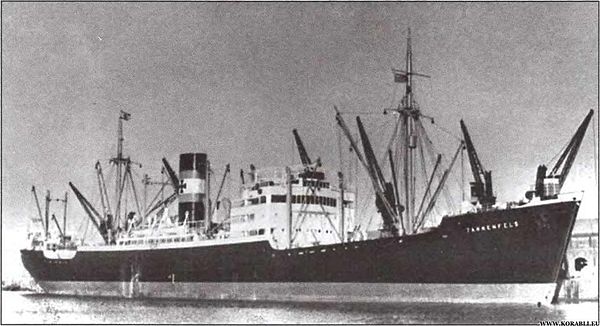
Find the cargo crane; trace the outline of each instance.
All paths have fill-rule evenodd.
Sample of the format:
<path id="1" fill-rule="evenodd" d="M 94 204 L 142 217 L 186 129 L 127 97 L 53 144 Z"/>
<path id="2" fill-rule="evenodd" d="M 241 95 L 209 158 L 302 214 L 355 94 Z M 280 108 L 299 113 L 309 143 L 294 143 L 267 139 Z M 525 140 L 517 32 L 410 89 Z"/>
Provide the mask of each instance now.
<path id="1" fill-rule="evenodd" d="M 396 226 L 398 220 L 399 210 L 403 210 L 403 207 L 399 206 L 396 201 L 398 197 L 395 193 L 393 184 L 390 182 L 386 182 L 378 163 L 367 135 L 363 125 L 359 117 L 356 117 L 358 127 L 362 142 L 367 163 L 367 168 L 370 176 L 375 179 L 379 186 L 383 191 L 383 196 L 378 196 L 376 199 L 376 207 L 381 214 L 384 222 L 384 231 L 388 232 L 397 237 L 399 232 Z M 391 210 L 387 210 L 384 200 L 391 206 Z"/>
<path id="2" fill-rule="evenodd" d="M 72 182 L 69 182 L 69 185 L 79 201 L 81 205 L 99 233 L 102 237 L 105 243 L 105 244 L 114 243 L 114 239 L 110 233 L 111 229 L 111 219 L 105 220 L 102 216 L 76 187 Z"/>
<path id="3" fill-rule="evenodd" d="M 33 195 L 36 205 L 38 212 L 39 219 L 35 219 L 34 221 L 38 221 L 40 222 L 45 233 L 47 233 L 46 224 L 45 222 L 44 224 L 44 217 L 42 213 L 37 194 L 35 187 L 36 186 L 32 186 L 32 190 Z"/>
<path id="4" fill-rule="evenodd" d="M 525 197 L 530 200 L 535 196 L 543 200 L 553 199 L 557 198 L 568 175 L 573 164 L 584 137 L 585 133 L 593 115 L 594 111 L 590 110 L 576 131 L 549 174 L 546 174 L 548 168 L 544 165 L 539 165 L 536 173 L 535 190 L 525 192 Z M 565 251 L 560 267 L 559 273 L 556 282 L 556 287 L 551 302 L 553 304 L 558 304 L 558 297 L 564 281 L 569 279 L 569 266 L 567 257 Z M 575 262 L 576 268 L 579 267 L 577 259 Z"/>
<path id="5" fill-rule="evenodd" d="M 463 120 L 460 120 L 460 124 L 464 137 L 464 142 L 468 155 L 472 173 L 475 181 L 470 183 L 471 187 L 471 201 L 473 205 L 479 203 L 484 211 L 489 210 L 496 202 L 496 198 L 493 194 L 491 171 L 485 171 L 479 159 L 472 141 L 465 124 Z"/>
<path id="6" fill-rule="evenodd" d="M 164 208 L 173 202 L 177 197 L 179 193 L 181 186 L 180 181 L 177 175 L 169 163 L 166 158 L 162 158 L 163 166 L 169 178 L 169 181 L 173 188 L 173 193 L 166 198 L 154 203 L 163 190 L 163 188 L 157 193 L 156 197 L 152 200 L 151 205 L 147 209 L 146 217 L 148 216 L 160 208 Z"/>
<path id="7" fill-rule="evenodd" d="M 302 164 L 305 166 L 312 164 L 312 163 L 309 157 L 302 141 L 296 129 L 292 129 L 295 140 L 299 153 Z"/>
<path id="8" fill-rule="evenodd" d="M 151 177 L 147 174 L 144 175 L 141 181 L 144 186 L 144 194 L 143 201 L 144 213 L 147 217 L 147 209 L 150 205 L 149 206 L 147 200 L 148 190 L 148 186 L 155 186 L 157 185 L 161 187 L 158 192 L 153 199 L 151 203 L 152 204 L 160 197 L 161 200 L 164 200 L 164 190 L 166 186 L 170 185 L 170 182 L 164 180 L 164 176 L 166 172 L 164 166 L 161 170 L 161 177 L 160 181 L 153 181 Z"/>
<path id="9" fill-rule="evenodd" d="M 529 191 L 525 194 L 528 199 L 532 199 L 534 195 L 541 198 L 543 200 L 557 198 L 557 197 L 561 190 L 573 164 L 586 131 L 594 112 L 593 110 L 590 110 L 564 150 L 549 174 L 546 174 L 548 168 L 544 165 L 538 166 L 534 191 Z"/>
<path id="10" fill-rule="evenodd" d="M 398 219 L 399 215 L 390 202 L 395 203 L 395 197 L 392 185 L 386 186 L 387 184 L 383 178 L 379 178 L 381 172 L 378 165 L 371 146 L 365 131 L 359 118 L 357 116 L 357 122 L 361 131 L 361 136 L 366 156 L 371 156 L 366 160 L 361 153 L 355 140 L 336 106 L 333 107 L 336 112 L 336 120 L 339 126 L 350 143 L 353 150 L 358 159 L 368 173 L 369 178 L 376 194 L 376 205 L 382 217 L 384 224 L 383 231 L 389 235 L 395 237 L 399 236 L 399 231 L 396 225 L 396 221 L 403 223 L 402 219 Z M 402 211 L 403 207 L 398 207 L 398 211 Z M 401 223 L 403 231 L 405 226 Z"/>
<path id="11" fill-rule="evenodd" d="M 215 201 L 216 205 L 213 207 L 210 215 L 212 220 L 212 218 L 215 212 L 215 210 L 219 204 L 220 195 L 221 195 L 223 187 L 225 183 L 227 176 L 230 172 L 230 164 L 226 164 L 225 171 L 221 180 L 221 181 L 218 192 L 217 193 Z"/>

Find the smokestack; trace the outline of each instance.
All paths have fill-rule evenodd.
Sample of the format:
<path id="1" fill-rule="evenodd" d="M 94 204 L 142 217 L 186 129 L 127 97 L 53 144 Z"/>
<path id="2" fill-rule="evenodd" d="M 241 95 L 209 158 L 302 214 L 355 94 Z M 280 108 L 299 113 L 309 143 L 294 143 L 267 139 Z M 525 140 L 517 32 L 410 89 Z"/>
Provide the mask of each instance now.
<path id="1" fill-rule="evenodd" d="M 205 220 L 205 207 L 204 205 L 206 193 L 206 187 L 207 155 L 203 153 L 186 153 L 180 155 L 179 168 L 179 178 L 180 182 L 179 197 L 179 222 L 182 223 L 185 219 L 186 212 L 188 212 L 188 221 L 201 221 Z"/>

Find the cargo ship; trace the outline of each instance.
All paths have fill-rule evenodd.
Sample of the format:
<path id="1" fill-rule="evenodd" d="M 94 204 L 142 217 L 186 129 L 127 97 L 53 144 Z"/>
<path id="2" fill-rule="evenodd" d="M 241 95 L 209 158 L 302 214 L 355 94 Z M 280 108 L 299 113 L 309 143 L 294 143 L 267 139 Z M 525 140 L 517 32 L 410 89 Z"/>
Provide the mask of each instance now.
<path id="1" fill-rule="evenodd" d="M 251 168 L 249 172 L 240 171 L 241 189 L 237 199 L 221 198 L 223 183 L 230 170 L 228 164 L 216 194 L 211 194 L 211 177 L 214 173 L 207 154 L 193 152 L 180 155 L 178 173 L 162 158 L 167 182 L 160 182 L 162 191 L 172 189 L 170 196 L 141 205 L 136 195 L 132 211 L 122 202 L 125 190 L 136 193 L 132 175 L 133 161 L 123 154 L 123 123 L 131 116 L 122 110 L 119 118 L 117 155 L 109 161 L 116 170 L 115 195 L 110 198 L 100 162 L 95 165 L 102 207 L 96 208 L 72 182 L 68 184 L 101 238 L 98 244 L 70 237 L 53 216 L 59 235 L 51 235 L 48 203 L 52 200 L 47 193 L 45 216 L 38 205 L 39 219 L 44 231 L 30 236 L 30 246 L 21 251 L 23 264 L 39 285 L 51 294 L 244 300 L 392 302 L 399 301 L 461 301 L 548 302 L 552 300 L 568 270 L 565 254 L 581 200 L 580 194 L 561 194 L 560 190 L 570 170 L 593 112 L 589 113 L 550 172 L 543 165 L 538 167 L 534 188 L 520 202 L 497 204 L 493 191 L 491 172 L 483 169 L 464 122 L 460 121 L 463 137 L 447 168 L 441 169 L 442 155 L 432 152 L 422 121 L 431 118 L 423 114 L 413 96 L 413 77 L 429 77 L 413 71 L 411 42 L 409 32 L 405 70 L 393 69 L 394 82 L 406 88 L 398 106 L 383 112 L 396 120 L 396 129 L 386 151 L 390 170 L 387 179 L 360 118 L 356 118 L 361 147 L 344 119 L 344 113 L 336 108 L 335 118 L 357 161 L 356 169 L 364 169 L 370 183 L 375 208 L 369 217 L 382 220 L 381 227 L 374 233 L 362 228 L 356 194 L 347 185 L 348 177 L 341 172 L 327 170 L 320 160 L 311 160 L 297 131 L 293 132 L 302 164 L 276 168 Z M 474 180 L 471 184 L 471 209 L 467 212 L 443 215 L 436 226 L 426 223 L 436 212 L 450 172 L 460 153 L 468 154 Z M 421 162 L 433 165 L 422 178 L 423 188 L 416 186 L 420 152 Z M 431 154 L 428 161 L 423 152 Z"/>

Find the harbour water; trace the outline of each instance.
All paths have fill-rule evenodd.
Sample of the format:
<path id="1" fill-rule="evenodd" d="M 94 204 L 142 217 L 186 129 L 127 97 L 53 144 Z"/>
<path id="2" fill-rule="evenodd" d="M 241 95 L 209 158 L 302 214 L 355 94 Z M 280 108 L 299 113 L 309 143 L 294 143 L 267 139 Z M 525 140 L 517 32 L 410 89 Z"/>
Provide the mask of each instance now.
<path id="1" fill-rule="evenodd" d="M 221 324 L 236 323 L 252 323 L 256 324 L 273 323 L 399 324 L 451 323 L 490 324 L 537 324 L 541 321 L 598 321 L 598 302 L 589 302 L 539 307 L 533 304 L 423 303 L 366 304 L 362 303 L 299 303 L 181 300 L 137 299 L 59 296 L 26 292 L 14 292 L 2 291 L 2 323 L 54 323 L 67 324 L 90 323 L 217 323 Z"/>

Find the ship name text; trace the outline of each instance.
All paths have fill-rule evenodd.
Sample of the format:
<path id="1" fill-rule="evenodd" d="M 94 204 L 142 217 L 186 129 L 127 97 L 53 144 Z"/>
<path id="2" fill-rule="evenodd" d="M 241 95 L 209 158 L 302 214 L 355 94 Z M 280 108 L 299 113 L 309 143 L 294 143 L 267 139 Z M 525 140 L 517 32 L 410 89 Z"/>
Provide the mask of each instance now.
<path id="1" fill-rule="evenodd" d="M 484 225 L 474 226 L 470 226 L 465 228 L 466 232 L 468 233 L 483 232 L 499 230 L 504 229 L 510 229 L 519 227 L 519 223 L 515 220 L 514 221 L 498 223 Z"/>

